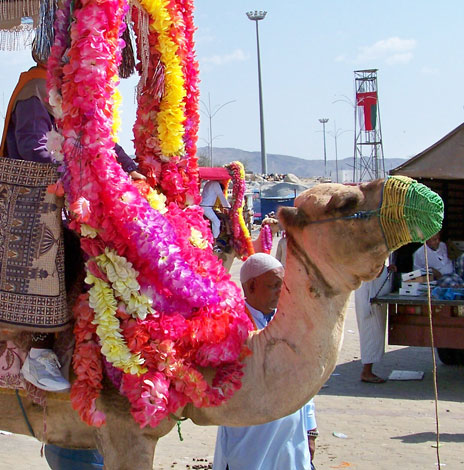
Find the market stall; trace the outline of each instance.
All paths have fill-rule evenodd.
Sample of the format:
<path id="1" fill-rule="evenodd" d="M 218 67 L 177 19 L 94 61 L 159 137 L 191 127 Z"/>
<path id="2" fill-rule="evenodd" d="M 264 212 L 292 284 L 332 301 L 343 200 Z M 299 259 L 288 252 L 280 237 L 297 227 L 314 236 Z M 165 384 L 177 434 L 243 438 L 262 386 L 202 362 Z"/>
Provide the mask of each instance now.
<path id="1" fill-rule="evenodd" d="M 464 207 L 464 124 L 462 124 L 425 150 L 398 167 L 390 171 L 390 174 L 408 176 L 416 179 L 441 195 L 445 205 L 445 214 L 442 232 L 442 239 L 447 241 L 450 258 L 455 258 L 461 253 L 464 237 L 464 226 L 461 221 Z M 423 295 L 417 296 L 400 296 L 396 289 L 392 294 L 376 298 L 375 302 L 388 304 L 388 344 L 395 345 L 427 346 L 431 344 L 427 297 Z M 446 300 L 432 299 L 432 310 L 434 342 L 441 360 L 446 364 L 464 364 L 464 300 Z M 412 270 L 412 253 L 421 245 L 411 244 L 398 250 L 396 264 L 402 272 Z"/>

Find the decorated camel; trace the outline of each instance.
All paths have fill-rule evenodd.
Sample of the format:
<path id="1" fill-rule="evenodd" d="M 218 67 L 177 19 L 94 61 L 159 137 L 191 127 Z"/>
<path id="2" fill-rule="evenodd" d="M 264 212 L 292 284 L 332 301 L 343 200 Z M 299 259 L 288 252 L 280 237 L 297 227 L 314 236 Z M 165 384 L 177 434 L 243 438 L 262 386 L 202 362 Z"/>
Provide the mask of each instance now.
<path id="1" fill-rule="evenodd" d="M 414 213 L 405 220 L 405 197 L 390 197 L 392 183 L 379 181 L 357 186 L 326 184 L 317 186 L 301 194 L 295 201 L 296 208 L 281 208 L 279 218 L 288 236 L 288 257 L 283 289 L 275 318 L 266 330 L 249 334 L 246 344 L 251 353 L 245 358 L 241 386 L 228 401 L 218 406 L 197 407 L 190 403 L 165 418 L 154 428 L 142 428 L 131 418 L 128 401 L 106 380 L 96 406 L 106 414 L 106 424 L 97 429 L 83 423 L 68 401 L 55 394 L 47 395 L 46 422 L 47 431 L 44 437 L 44 409 L 23 398 L 25 411 L 36 437 L 62 447 L 91 448 L 97 446 L 104 457 L 107 470 L 152 469 L 156 441 L 171 430 L 179 418 L 189 418 L 198 425 L 253 425 L 276 419 L 294 412 L 315 395 L 334 369 L 342 338 L 346 305 L 350 294 L 360 283 L 374 278 L 392 249 L 410 241 L 412 237 L 425 237 L 439 228 L 443 207 L 440 202 L 430 205 L 428 195 L 415 191 L 415 204 L 423 209 L 413 221 Z M 30 434 L 14 394 L 0 394 L 0 427 L 13 433 Z M 410 180 L 399 180 L 403 193 L 418 185 Z M 210 384 L 214 378 L 215 369 L 209 367 L 203 370 Z"/>
<path id="2" fill-rule="evenodd" d="M 260 252 L 270 253 L 272 248 L 273 236 L 281 229 L 278 220 L 272 217 L 265 217 L 262 222 L 257 239 L 252 239 L 250 232 L 245 222 L 243 214 L 245 189 L 246 189 L 245 176 L 245 171 L 241 162 L 235 161 L 221 167 L 199 167 L 199 176 L 201 180 L 210 180 L 220 181 L 226 193 L 229 185 L 231 185 L 232 193 L 231 198 L 232 204 L 231 208 L 226 210 L 217 208 L 217 214 L 221 220 L 221 230 L 219 236 L 215 241 L 215 254 L 221 261 L 228 273 L 235 258 L 245 259 L 252 254 Z"/>
<path id="3" fill-rule="evenodd" d="M 63 296 L 59 311 L 68 316 L 64 326 L 73 325 L 75 342 L 70 395 L 36 394 L 21 381 L 0 392 L 0 428 L 16 433 L 33 434 L 42 441 L 66 448 L 99 448 L 107 470 L 152 469 L 156 440 L 170 431 L 180 417 L 190 418 L 197 424 L 253 425 L 272 420 L 297 410 L 317 392 L 334 368 L 341 341 L 345 305 L 351 291 L 377 274 L 389 251 L 411 241 L 423 241 L 439 230 L 443 211 L 442 201 L 417 182 L 397 177 L 358 186 L 323 184 L 301 194 L 295 201 L 296 208 L 281 208 L 279 219 L 288 236 L 287 271 L 279 307 L 271 327 L 256 333 L 246 313 L 242 294 L 213 253 L 213 238 L 201 210 L 196 151 L 198 124 L 198 69 L 193 48 L 193 2 L 189 0 L 139 0 L 130 4 L 125 0 L 63 0 L 53 23 L 54 43 L 48 56 L 48 99 L 57 127 L 47 134 L 47 147 L 57 163 L 40 167 L 49 171 L 42 181 L 30 162 L 1 157 L 0 168 L 12 166 L 29 169 L 27 181 L 12 171 L 0 172 L 2 187 L 0 202 L 9 208 L 3 215 L 21 213 L 23 206 L 55 210 L 56 235 L 44 229 L 45 222 L 30 230 L 41 243 L 33 253 L 38 264 L 53 246 L 60 249 L 61 206 L 65 204 L 67 227 L 78 236 L 85 263 L 85 289 L 78 290 L 70 318 L 61 278 L 55 297 Z M 138 110 L 134 129 L 136 160 L 147 181 L 132 181 L 116 160 L 115 145 L 118 123 L 118 72 L 131 67 L 128 27 L 134 31 L 140 81 L 137 91 Z M 8 315 L 25 314 L 10 301 L 11 312 L 2 316 L 2 328 L 10 329 L 13 343 L 18 326 Z M 2 245 L 16 242 L 17 219 L 1 226 Z M 40 0 L 44 17 L 39 23 L 43 28 L 52 23 L 55 0 Z M 0 291 L 3 300 L 13 297 L 16 286 L 13 281 Z M 62 263 L 56 255 L 53 274 L 62 275 Z M 1 252 L 7 260 L 17 254 L 9 246 Z M 0 356 L 12 351 L 0 337 Z M 34 286 L 48 276 L 34 277 Z M 241 207 L 237 207 L 238 223 L 241 227 Z M 36 204 L 30 204 L 31 193 L 38 198 Z M 245 237 L 239 242 L 248 246 L 251 240 Z M 28 0 L 28 6 L 39 4 L 38 0 Z M 40 48 L 48 41 L 36 41 Z"/>
<path id="4" fill-rule="evenodd" d="M 263 219 L 257 238 L 251 240 L 254 253 L 263 252 L 271 253 L 273 238 L 274 236 L 281 228 L 278 220 L 271 217 L 267 217 Z M 216 252 L 216 256 L 221 260 L 225 269 L 229 272 L 235 258 L 242 259 L 244 255 L 236 250 L 232 241 L 230 241 L 228 249 Z"/>

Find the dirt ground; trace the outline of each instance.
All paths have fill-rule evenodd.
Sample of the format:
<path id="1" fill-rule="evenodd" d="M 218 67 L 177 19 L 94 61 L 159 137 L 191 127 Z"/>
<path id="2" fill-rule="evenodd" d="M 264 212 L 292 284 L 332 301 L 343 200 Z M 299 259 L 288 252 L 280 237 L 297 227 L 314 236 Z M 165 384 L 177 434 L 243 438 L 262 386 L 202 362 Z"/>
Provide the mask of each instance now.
<path id="1" fill-rule="evenodd" d="M 316 411 L 320 436 L 317 441 L 315 464 L 317 469 L 385 470 L 389 469 L 424 470 L 433 470 L 437 468 L 432 354 L 430 349 L 422 348 L 387 346 L 385 358 L 374 371 L 385 378 L 393 370 L 413 370 L 425 372 L 422 381 L 389 381 L 384 384 L 366 384 L 359 380 L 360 369 L 359 342 L 353 300 L 348 309 L 344 341 L 336 369 L 325 386 L 316 397 Z M 438 359 L 437 368 L 439 399 L 440 459 L 442 470 L 464 470 L 464 406 L 463 402 L 464 384 L 464 367 L 445 366 Z M 160 441 L 157 447 L 154 469 L 159 470 L 212 469 L 216 427 L 200 428 L 187 421 L 181 425 L 182 442 L 175 429 Z M 0 470 L 45 470 L 49 468 L 45 460 L 40 457 L 40 443 L 29 437 L 4 434 L 0 432 Z M 240 263 L 236 261 L 232 269 L 232 278 L 237 282 Z"/>

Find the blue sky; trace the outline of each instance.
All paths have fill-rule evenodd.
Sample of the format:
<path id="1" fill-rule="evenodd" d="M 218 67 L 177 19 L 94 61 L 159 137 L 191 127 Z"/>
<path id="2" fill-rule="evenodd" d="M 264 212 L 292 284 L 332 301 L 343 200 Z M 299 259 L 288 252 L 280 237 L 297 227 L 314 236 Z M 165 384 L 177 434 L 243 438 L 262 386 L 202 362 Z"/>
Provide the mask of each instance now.
<path id="1" fill-rule="evenodd" d="M 377 68 L 380 112 L 385 157 L 408 158 L 425 149 L 464 121 L 464 67 L 462 58 L 464 7 L 463 0 L 447 0 L 443 2 L 428 0 L 392 0 L 388 1 L 328 0 L 321 2 L 306 0 L 235 0 L 231 2 L 216 0 L 197 0 L 195 16 L 197 28 L 196 46 L 200 67 L 200 90 L 202 100 L 206 103 L 210 95 L 212 110 L 232 100 L 216 114 L 212 121 L 214 146 L 257 151 L 260 147 L 255 25 L 245 15 L 248 10 L 267 10 L 267 17 L 259 23 L 267 152 L 290 155 L 310 159 L 321 159 L 323 154 L 322 126 L 318 118 L 330 118 L 327 127 L 327 158 L 334 159 L 334 123 L 338 132 L 338 158 L 353 156 L 353 109 L 350 103 L 354 98 L 354 70 Z M 0 107 L 3 113 L 18 74 L 32 63 L 27 54 L 0 52 L 0 60 L 5 64 L 0 75 L 1 98 Z M 135 78 L 123 81 L 123 127 L 120 137 L 121 144 L 131 153 L 131 129 L 135 113 L 134 96 Z M 210 137 L 207 113 L 202 113 L 198 144 L 203 147 Z"/>

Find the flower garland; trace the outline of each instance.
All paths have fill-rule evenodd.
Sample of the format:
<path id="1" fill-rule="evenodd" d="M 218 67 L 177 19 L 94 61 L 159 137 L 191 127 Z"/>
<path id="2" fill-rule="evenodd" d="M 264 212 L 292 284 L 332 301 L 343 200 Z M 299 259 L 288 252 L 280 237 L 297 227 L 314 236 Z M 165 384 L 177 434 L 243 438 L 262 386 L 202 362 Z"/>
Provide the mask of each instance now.
<path id="1" fill-rule="evenodd" d="M 162 155 L 166 158 L 182 154 L 184 150 L 183 141 L 185 115 L 184 114 L 184 104 L 185 88 L 181 62 L 179 57 L 176 42 L 172 39 L 171 34 L 173 23 L 169 10 L 169 0 L 139 0 L 141 4 L 150 16 L 150 27 L 157 33 L 158 49 L 160 59 L 164 65 L 165 73 L 165 92 L 159 106 L 159 110 L 156 115 L 157 129 Z"/>
<path id="2" fill-rule="evenodd" d="M 193 204 L 198 204 L 201 198 L 198 189 L 198 172 L 196 152 L 196 146 L 199 121 L 198 65 L 196 61 L 193 46 L 193 2 L 189 0 L 180 0 L 176 2 L 164 2 L 145 0 L 143 4 L 151 15 L 149 42 L 151 46 L 151 54 L 148 72 L 150 76 L 159 77 L 155 86 L 148 82 L 140 94 L 138 101 L 138 111 L 134 130 L 137 160 L 152 186 L 159 185 L 167 196 L 169 201 L 175 202 L 182 207 Z M 177 92 L 170 94 L 168 90 L 176 90 L 181 81 L 175 79 L 178 75 L 170 73 L 174 68 L 183 78 L 184 92 L 182 104 L 178 101 L 173 109 L 179 106 L 183 107 L 183 144 L 175 154 L 167 155 L 166 151 L 173 129 L 178 129 L 180 115 L 167 113 L 165 117 L 171 119 L 166 125 L 171 133 L 155 132 L 154 120 L 161 115 L 163 108 L 171 109 L 174 104 L 165 97 L 180 96 Z M 145 33 L 137 29 L 140 12 L 134 8 L 135 26 L 136 35 Z M 165 19 L 161 22 L 165 28 L 169 27 L 170 35 L 166 36 L 166 30 L 160 27 L 160 21 L 153 21 L 153 16 Z M 164 54 L 157 51 L 177 51 L 178 59 L 173 63 L 172 54 Z M 160 91 L 161 82 L 167 90 L 163 95 Z M 172 17 L 172 21 L 167 20 L 167 11 Z"/>
<path id="3" fill-rule="evenodd" d="M 231 219 L 232 223 L 233 239 L 233 243 L 235 251 L 242 259 L 246 259 L 250 255 L 254 254 L 254 250 L 250 234 L 243 217 L 244 196 L 246 187 L 245 182 L 245 172 L 242 163 L 238 161 L 235 161 L 225 166 L 231 175 L 233 184 L 233 197 L 234 203 L 231 211 L 232 213 Z"/>
<path id="4" fill-rule="evenodd" d="M 272 235 L 272 231 L 269 224 L 264 224 L 261 229 L 261 237 L 262 249 L 264 253 L 270 254 L 272 249 L 273 239 Z"/>
<path id="5" fill-rule="evenodd" d="M 120 61 L 121 35 L 128 6 L 125 0 L 89 0 L 75 6 L 71 16 L 68 0 L 56 20 L 57 41 L 52 49 L 50 77 L 50 93 L 57 108 L 63 111 L 56 123 L 63 137 L 64 173 L 62 180 L 71 217 L 70 227 L 81 235 L 81 246 L 88 256 L 86 281 L 91 285 L 88 295 L 82 297 L 76 309 L 78 328 L 74 366 L 77 376 L 72 389 L 73 406 L 87 423 L 100 426 L 105 420 L 95 407 L 104 366 L 129 400 L 133 416 L 141 426 L 155 426 L 170 413 L 189 402 L 197 406 L 219 405 L 240 387 L 242 361 L 248 351 L 244 344 L 252 325 L 246 315 L 240 292 L 211 251 L 211 235 L 198 205 L 181 209 L 190 197 L 195 201 L 199 196 L 198 186 L 191 183 L 195 181 L 195 162 L 180 165 L 180 157 L 174 155 L 169 162 L 162 162 L 158 144 L 178 142 L 180 115 L 179 97 L 186 95 L 173 89 L 181 83 L 196 83 L 182 80 L 182 61 L 172 56 L 179 53 L 167 30 L 149 33 L 152 63 L 162 56 L 165 62 L 166 88 L 158 99 L 159 87 L 147 87 L 141 95 L 137 138 L 148 137 L 141 149 L 148 151 L 142 159 L 151 183 L 162 181 L 163 195 L 143 183 L 134 185 L 116 162 L 112 135 L 118 65 Z M 152 19 L 151 26 L 173 28 L 174 21 L 166 16 L 174 2 L 145 0 L 146 9 L 162 18 Z M 216 367 L 217 373 L 210 386 L 197 367 Z M 190 19 L 190 1 L 179 1 L 177 10 Z M 170 123 L 169 106 L 177 109 Z M 166 110 L 161 120 L 156 115 L 160 109 Z M 86 364 L 93 364 L 89 373 Z M 187 32 L 187 27 L 176 30 Z M 171 99 L 170 105 L 162 102 Z"/>
<path id="6" fill-rule="evenodd" d="M 79 414 L 84 422 L 90 425 L 98 427 L 105 423 L 105 415 L 96 409 L 96 401 L 102 388 L 102 384 L 103 372 L 100 349 L 96 341 L 96 326 L 93 325 L 94 312 L 89 307 L 88 298 L 88 294 L 82 294 L 77 300 L 73 308 L 75 320 L 74 329 L 74 333 L 76 342 L 73 357 L 73 367 L 77 378 L 73 384 L 71 391 L 71 402 L 73 407 Z"/>

